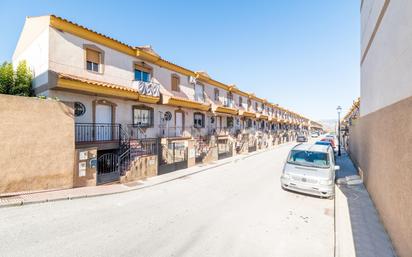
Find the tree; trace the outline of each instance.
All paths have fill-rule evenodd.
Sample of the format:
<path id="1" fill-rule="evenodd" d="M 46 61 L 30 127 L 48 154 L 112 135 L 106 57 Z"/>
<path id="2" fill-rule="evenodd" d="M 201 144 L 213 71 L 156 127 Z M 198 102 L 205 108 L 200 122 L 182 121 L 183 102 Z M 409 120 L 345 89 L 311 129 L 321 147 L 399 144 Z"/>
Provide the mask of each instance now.
<path id="1" fill-rule="evenodd" d="M 11 87 L 10 94 L 24 96 L 31 96 L 32 94 L 32 90 L 31 86 L 32 80 L 32 74 L 26 62 L 27 61 L 21 61 L 18 65 L 15 74 L 15 78 L 14 85 Z"/>
<path id="2" fill-rule="evenodd" d="M 0 93 L 3 94 L 9 94 L 11 89 L 14 85 L 14 73 L 12 64 L 7 62 L 4 62 L 0 67 Z"/>

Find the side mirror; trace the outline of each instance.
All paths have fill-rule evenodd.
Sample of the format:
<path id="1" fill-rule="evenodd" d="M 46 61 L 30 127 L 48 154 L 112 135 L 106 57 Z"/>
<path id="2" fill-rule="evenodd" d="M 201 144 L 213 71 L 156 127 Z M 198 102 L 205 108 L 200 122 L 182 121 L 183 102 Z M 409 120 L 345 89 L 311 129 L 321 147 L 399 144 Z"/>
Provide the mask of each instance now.
<path id="1" fill-rule="evenodd" d="M 339 165 L 335 165 L 334 170 L 335 168 L 335 172 L 336 171 L 340 170 L 340 166 Z"/>

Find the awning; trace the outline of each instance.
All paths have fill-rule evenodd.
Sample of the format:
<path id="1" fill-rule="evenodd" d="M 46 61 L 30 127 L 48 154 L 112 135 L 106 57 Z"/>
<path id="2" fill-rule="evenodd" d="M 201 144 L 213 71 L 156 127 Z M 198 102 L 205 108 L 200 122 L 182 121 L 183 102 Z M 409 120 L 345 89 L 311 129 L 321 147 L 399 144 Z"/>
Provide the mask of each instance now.
<path id="1" fill-rule="evenodd" d="M 157 97 L 145 95 L 141 95 L 136 89 L 132 88 L 109 83 L 92 80 L 87 79 L 72 75 L 66 74 L 58 74 L 57 83 L 55 89 L 59 89 L 93 95 L 99 95 L 133 100 L 146 103 L 151 103 L 153 104 L 159 102 L 160 98 L 161 97 Z"/>
<path id="2" fill-rule="evenodd" d="M 244 111 L 239 110 L 239 115 L 241 115 L 245 117 L 254 118 L 256 117 L 256 114 L 252 112 Z"/>
<path id="3" fill-rule="evenodd" d="M 238 110 L 233 108 L 221 106 L 218 106 L 215 110 L 215 112 L 220 113 L 235 115 L 239 114 L 238 113 Z"/>
<path id="4" fill-rule="evenodd" d="M 208 111 L 210 108 L 210 104 L 207 104 L 194 101 L 191 100 L 178 97 L 171 96 L 167 96 L 163 95 L 162 100 L 162 104 L 164 104 L 174 106 L 187 108 L 200 110 L 204 111 Z"/>

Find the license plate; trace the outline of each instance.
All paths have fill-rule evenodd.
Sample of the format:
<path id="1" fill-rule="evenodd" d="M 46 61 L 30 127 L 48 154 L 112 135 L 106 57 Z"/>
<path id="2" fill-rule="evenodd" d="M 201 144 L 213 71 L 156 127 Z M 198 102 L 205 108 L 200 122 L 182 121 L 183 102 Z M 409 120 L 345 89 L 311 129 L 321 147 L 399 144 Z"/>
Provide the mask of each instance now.
<path id="1" fill-rule="evenodd" d="M 300 179 L 303 181 L 301 182 L 307 182 L 307 179 L 305 178 Z"/>

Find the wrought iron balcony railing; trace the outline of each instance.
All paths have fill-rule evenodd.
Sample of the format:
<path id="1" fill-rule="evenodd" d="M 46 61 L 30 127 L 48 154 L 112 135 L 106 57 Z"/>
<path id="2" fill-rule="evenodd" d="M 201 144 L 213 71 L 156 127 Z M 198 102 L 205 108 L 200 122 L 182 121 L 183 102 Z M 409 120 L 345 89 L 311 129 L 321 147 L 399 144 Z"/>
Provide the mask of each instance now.
<path id="1" fill-rule="evenodd" d="M 161 125 L 159 128 L 158 136 L 161 137 L 167 137 L 165 138 L 174 137 L 190 137 L 192 136 L 191 131 L 192 133 L 192 127 L 186 127 L 178 126 L 172 127 Z"/>
<path id="2" fill-rule="evenodd" d="M 120 141 L 121 137 L 120 132 L 121 134 L 121 125 L 112 123 L 75 123 L 75 143 L 85 143 L 109 141 Z"/>

